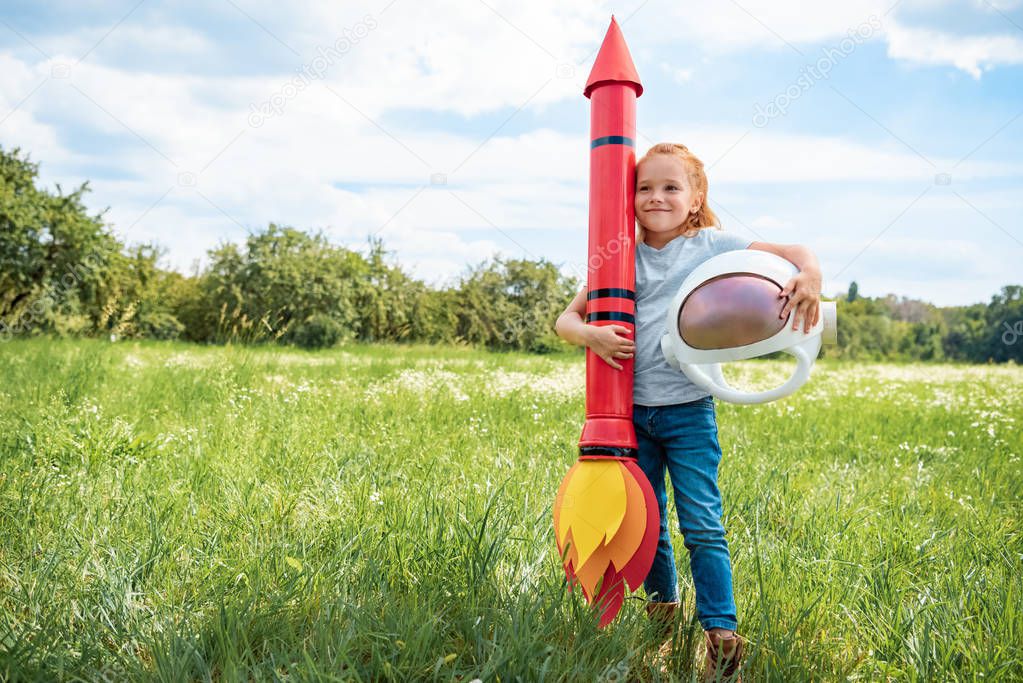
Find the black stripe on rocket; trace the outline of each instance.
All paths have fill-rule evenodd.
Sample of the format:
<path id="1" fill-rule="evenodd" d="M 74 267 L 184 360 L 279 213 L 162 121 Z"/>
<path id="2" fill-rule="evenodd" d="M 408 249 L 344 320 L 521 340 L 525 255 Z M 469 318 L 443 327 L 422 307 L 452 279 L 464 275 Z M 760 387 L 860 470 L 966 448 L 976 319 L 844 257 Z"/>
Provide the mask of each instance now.
<path id="1" fill-rule="evenodd" d="M 622 298 L 631 300 L 635 300 L 635 291 L 623 288 L 600 288 L 587 293 L 587 301 L 602 298 Z"/>
<path id="2" fill-rule="evenodd" d="M 615 135 L 597 137 L 591 141 L 591 150 L 601 146 L 614 144 L 623 145 L 631 147 L 635 146 L 634 140 L 625 136 Z"/>
<path id="3" fill-rule="evenodd" d="M 587 314 L 586 322 L 603 321 L 615 321 L 635 324 L 635 318 L 633 314 L 621 312 L 614 311 L 610 312 L 593 312 Z"/>

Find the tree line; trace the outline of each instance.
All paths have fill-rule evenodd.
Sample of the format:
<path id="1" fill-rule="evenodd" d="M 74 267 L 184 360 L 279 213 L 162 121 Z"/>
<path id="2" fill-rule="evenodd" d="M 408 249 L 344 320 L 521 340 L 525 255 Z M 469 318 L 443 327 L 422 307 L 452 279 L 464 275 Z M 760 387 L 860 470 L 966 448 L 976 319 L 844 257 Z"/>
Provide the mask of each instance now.
<path id="1" fill-rule="evenodd" d="M 581 285 L 547 260 L 494 258 L 467 269 L 454 284 L 434 288 L 413 277 L 389 258 L 382 241 L 372 239 L 362 252 L 332 243 L 321 234 L 273 224 L 248 236 L 244 244 L 224 243 L 208 252 L 208 265 L 188 276 L 158 265 L 164 253 L 157 244 L 125 245 L 112 233 L 101 214 L 91 216 L 82 201 L 88 182 L 68 193 L 40 188 L 37 165 L 18 150 L 0 150 L 0 340 L 36 335 L 169 339 L 206 343 L 278 343 L 318 349 L 348 342 L 467 344 L 498 350 L 519 350 L 542 353 L 567 348 L 555 335 L 552 324 Z M 987 304 L 940 308 L 925 302 L 896 297 L 862 298 L 855 283 L 837 298 L 839 310 L 839 345 L 825 349 L 825 356 L 854 359 L 996 362 L 1023 360 L 1023 286 L 1008 285 Z"/>

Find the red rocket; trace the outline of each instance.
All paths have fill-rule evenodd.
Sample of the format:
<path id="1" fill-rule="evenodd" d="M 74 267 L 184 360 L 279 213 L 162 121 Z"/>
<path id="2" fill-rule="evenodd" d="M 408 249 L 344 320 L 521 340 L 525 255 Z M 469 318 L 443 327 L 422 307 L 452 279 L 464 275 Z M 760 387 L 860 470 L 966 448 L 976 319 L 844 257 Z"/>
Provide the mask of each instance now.
<path id="1" fill-rule="evenodd" d="M 570 587 L 580 584 L 586 599 L 600 611 L 600 626 L 606 626 L 618 614 L 624 599 L 625 585 L 634 591 L 644 580 L 652 564 L 659 534 L 659 509 L 649 482 L 637 463 L 637 443 L 632 421 L 633 359 L 621 360 L 622 370 L 613 369 L 589 349 L 586 353 L 586 417 L 579 445 L 579 459 L 563 479 L 554 506 L 555 537 Z M 635 331 L 634 197 L 636 101 L 643 89 L 620 29 L 613 17 L 584 89 L 591 110 L 587 322 L 596 325 L 618 324 Z"/>

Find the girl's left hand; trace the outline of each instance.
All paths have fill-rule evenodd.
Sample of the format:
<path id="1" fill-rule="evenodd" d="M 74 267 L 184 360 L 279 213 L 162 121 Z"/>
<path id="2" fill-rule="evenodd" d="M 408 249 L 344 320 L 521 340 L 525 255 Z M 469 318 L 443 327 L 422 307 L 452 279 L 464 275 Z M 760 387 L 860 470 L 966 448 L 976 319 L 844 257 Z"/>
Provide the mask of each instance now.
<path id="1" fill-rule="evenodd" d="M 820 271 L 805 270 L 790 279 L 778 296 L 789 298 L 780 314 L 780 318 L 785 319 L 794 308 L 796 312 L 793 318 L 793 330 L 798 329 L 801 320 L 804 321 L 804 333 L 808 333 L 811 328 L 818 323 L 820 313 L 819 308 L 822 281 Z"/>

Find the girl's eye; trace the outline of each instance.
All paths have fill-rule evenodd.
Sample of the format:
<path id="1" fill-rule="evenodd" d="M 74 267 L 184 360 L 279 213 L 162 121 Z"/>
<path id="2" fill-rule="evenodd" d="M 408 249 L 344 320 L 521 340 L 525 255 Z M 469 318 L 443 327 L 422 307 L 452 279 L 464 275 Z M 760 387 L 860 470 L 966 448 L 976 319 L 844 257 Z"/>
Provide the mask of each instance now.
<path id="1" fill-rule="evenodd" d="M 677 187 L 673 185 L 670 185 L 666 187 L 670 190 L 674 190 L 678 189 Z"/>

